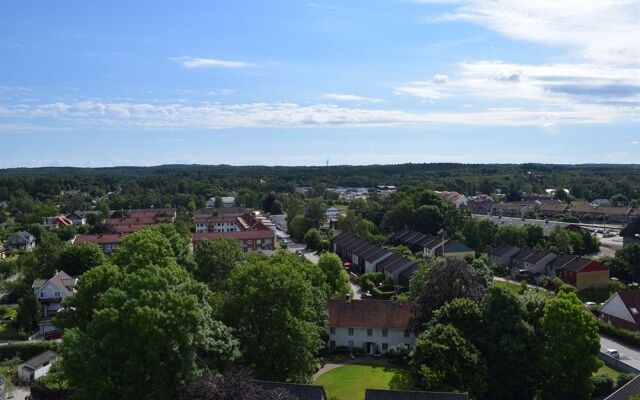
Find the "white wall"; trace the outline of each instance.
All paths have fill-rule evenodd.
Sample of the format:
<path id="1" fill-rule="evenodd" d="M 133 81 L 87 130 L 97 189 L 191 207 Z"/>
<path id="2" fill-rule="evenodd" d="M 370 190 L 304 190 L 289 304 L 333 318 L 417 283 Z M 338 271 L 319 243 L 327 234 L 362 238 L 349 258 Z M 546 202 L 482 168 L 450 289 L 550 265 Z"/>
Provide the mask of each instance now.
<path id="1" fill-rule="evenodd" d="M 388 344 L 388 349 L 396 345 L 403 344 L 410 345 L 412 348 L 415 343 L 415 336 L 413 332 L 409 332 L 409 337 L 404 336 L 405 331 L 398 329 L 388 329 L 388 333 L 387 337 L 382 337 L 382 329 L 378 328 L 373 328 L 373 336 L 367 336 L 367 328 L 354 328 L 354 334 L 350 337 L 347 327 L 335 327 L 335 333 L 333 334 L 329 333 L 329 341 L 328 345 L 333 341 L 335 341 L 335 346 L 344 346 L 349 347 L 349 342 L 353 341 L 353 347 L 363 348 L 365 342 L 372 342 L 377 344 L 379 352 L 382 353 L 387 352 L 382 347 L 383 342 Z"/>
<path id="2" fill-rule="evenodd" d="M 600 309 L 600 312 L 608 314 L 629 322 L 635 323 L 635 321 L 622 301 L 616 293 L 612 298 L 605 303 Z"/>

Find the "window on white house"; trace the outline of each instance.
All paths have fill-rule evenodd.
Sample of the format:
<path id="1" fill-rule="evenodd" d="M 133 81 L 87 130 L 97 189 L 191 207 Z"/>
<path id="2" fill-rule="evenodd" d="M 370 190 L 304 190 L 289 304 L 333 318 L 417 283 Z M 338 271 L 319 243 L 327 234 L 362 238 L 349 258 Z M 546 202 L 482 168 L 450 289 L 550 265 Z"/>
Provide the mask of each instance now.
<path id="1" fill-rule="evenodd" d="M 354 328 L 348 328 L 348 334 L 349 336 L 353 336 L 354 334 Z"/>
<path id="2" fill-rule="evenodd" d="M 382 329 L 382 337 L 387 337 L 388 335 L 388 329 Z"/>
<path id="3" fill-rule="evenodd" d="M 60 292 L 56 291 L 55 293 L 54 291 L 54 297 L 60 297 Z"/>
<path id="4" fill-rule="evenodd" d="M 388 349 L 388 343 L 382 343 L 382 349 L 383 351 L 387 351 Z"/>
<path id="5" fill-rule="evenodd" d="M 410 332 L 409 330 L 405 330 L 404 333 L 404 337 L 408 337 L 406 338 L 410 337 Z"/>
<path id="6" fill-rule="evenodd" d="M 330 327 L 330 334 L 335 334 L 335 327 Z"/>
<path id="7" fill-rule="evenodd" d="M 373 329 L 367 329 L 367 336 L 372 336 L 373 334 Z"/>
<path id="8" fill-rule="evenodd" d="M 44 294 L 45 296 L 44 292 L 40 292 L 40 297 L 43 298 L 44 298 Z"/>

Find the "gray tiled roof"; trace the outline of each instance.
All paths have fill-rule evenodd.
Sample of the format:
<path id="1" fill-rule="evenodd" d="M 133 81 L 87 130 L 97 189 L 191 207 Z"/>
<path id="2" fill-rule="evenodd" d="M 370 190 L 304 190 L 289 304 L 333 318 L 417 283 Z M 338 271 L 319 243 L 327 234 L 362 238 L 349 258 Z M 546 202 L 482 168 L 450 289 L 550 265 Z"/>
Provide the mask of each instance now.
<path id="1" fill-rule="evenodd" d="M 25 365 L 29 367 L 34 370 L 41 366 L 45 363 L 50 362 L 58 356 L 55 352 L 49 350 L 42 353 L 28 360 L 20 365 Z"/>
<path id="2" fill-rule="evenodd" d="M 326 400 L 327 398 L 322 386 L 300 384 L 296 384 L 275 382 L 254 380 L 253 383 L 260 387 L 271 391 L 274 390 L 283 390 L 294 396 L 299 400 Z"/>
<path id="3" fill-rule="evenodd" d="M 469 398 L 468 394 L 464 393 L 427 392 L 409 391 L 388 390 L 366 389 L 365 396 L 365 400 L 468 400 Z"/>
<path id="4" fill-rule="evenodd" d="M 613 393 L 604 399 L 606 400 L 628 400 L 631 396 L 640 394 L 640 374 Z"/>
<path id="5" fill-rule="evenodd" d="M 504 244 L 493 250 L 490 254 L 493 256 L 497 257 L 501 257 L 514 250 L 515 249 L 519 249 L 519 247 L 509 244 Z"/>

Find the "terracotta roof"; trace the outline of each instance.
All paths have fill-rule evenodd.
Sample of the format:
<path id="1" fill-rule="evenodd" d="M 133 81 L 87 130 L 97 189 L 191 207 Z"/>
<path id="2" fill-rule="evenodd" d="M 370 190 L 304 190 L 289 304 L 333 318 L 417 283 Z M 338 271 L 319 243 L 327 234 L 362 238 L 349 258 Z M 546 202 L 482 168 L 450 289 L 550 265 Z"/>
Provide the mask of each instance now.
<path id="1" fill-rule="evenodd" d="M 192 233 L 192 243 L 197 243 L 201 241 L 208 240 L 214 240 L 218 238 L 230 238 L 238 240 L 263 239 L 275 239 L 275 234 L 272 230 L 265 231 L 259 230 L 261 231 L 244 231 L 222 232 L 210 232 Z"/>
<path id="2" fill-rule="evenodd" d="M 636 322 L 636 323 L 640 323 L 640 289 L 635 289 L 637 290 L 632 290 L 617 292 L 618 295 L 623 302 L 628 311 L 632 316 Z M 634 312 L 633 310 L 637 310 Z"/>
<path id="3" fill-rule="evenodd" d="M 81 234 L 77 235 L 74 241 L 74 244 L 93 243 L 101 245 L 108 244 L 116 244 L 121 242 L 128 234 L 126 233 L 118 233 L 114 234 Z"/>
<path id="4" fill-rule="evenodd" d="M 329 327 L 371 328 L 394 329 L 409 329 L 414 309 L 413 304 L 409 302 L 396 302 L 388 300 L 353 300 L 349 301 L 337 300 L 327 300 L 327 306 L 329 317 Z"/>

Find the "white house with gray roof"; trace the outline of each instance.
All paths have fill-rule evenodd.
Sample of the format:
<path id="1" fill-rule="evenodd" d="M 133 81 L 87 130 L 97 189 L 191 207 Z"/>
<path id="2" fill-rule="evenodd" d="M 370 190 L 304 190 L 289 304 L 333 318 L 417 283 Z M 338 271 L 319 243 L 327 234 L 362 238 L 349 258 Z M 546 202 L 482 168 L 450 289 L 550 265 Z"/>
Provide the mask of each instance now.
<path id="1" fill-rule="evenodd" d="M 44 317 L 49 318 L 57 313 L 63 300 L 74 294 L 74 289 L 78 279 L 70 276 L 63 271 L 56 271 L 53 277 L 47 280 L 43 279 L 35 279 L 32 286 L 36 296 L 43 306 Z"/>

